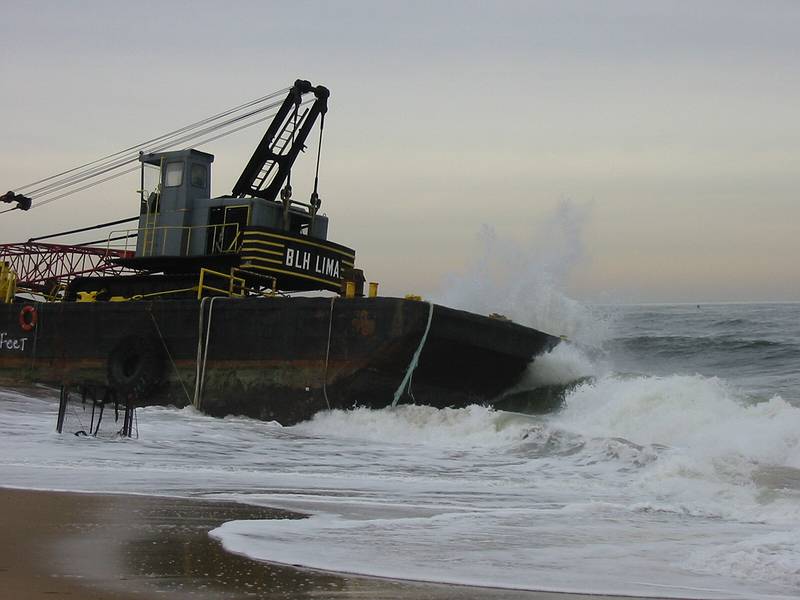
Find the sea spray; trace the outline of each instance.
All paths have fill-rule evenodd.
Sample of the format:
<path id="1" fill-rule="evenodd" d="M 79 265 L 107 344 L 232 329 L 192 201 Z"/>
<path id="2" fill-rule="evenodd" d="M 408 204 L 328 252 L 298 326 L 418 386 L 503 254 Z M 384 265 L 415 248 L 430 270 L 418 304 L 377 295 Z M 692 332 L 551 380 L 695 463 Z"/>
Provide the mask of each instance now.
<path id="1" fill-rule="evenodd" d="M 563 200 L 552 215 L 536 227 L 526 244 L 500 238 L 491 226 L 485 225 L 481 228 L 477 242 L 479 249 L 469 271 L 446 276 L 440 291 L 431 296 L 438 303 L 482 314 L 500 313 L 519 323 L 592 346 L 599 346 L 607 335 L 607 324 L 604 317 L 582 304 L 568 297 L 564 292 L 568 277 L 575 266 L 585 259 L 583 244 L 583 227 L 589 212 L 588 207 Z"/>
<path id="2" fill-rule="evenodd" d="M 541 386 L 568 384 L 588 378 L 597 377 L 609 372 L 610 366 L 604 357 L 587 349 L 568 342 L 562 342 L 549 352 L 539 356 L 531 363 L 522 379 L 513 390 L 529 389 Z"/>

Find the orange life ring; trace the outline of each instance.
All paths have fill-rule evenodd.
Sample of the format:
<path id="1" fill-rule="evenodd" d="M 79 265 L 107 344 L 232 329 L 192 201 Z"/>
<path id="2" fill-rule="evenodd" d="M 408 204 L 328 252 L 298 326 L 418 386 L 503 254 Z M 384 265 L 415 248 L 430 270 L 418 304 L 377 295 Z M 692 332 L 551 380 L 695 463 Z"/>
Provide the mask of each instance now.
<path id="1" fill-rule="evenodd" d="M 19 314 L 19 323 L 22 330 L 28 332 L 34 329 L 38 321 L 38 313 L 35 307 L 30 305 L 26 305 L 21 310 Z"/>

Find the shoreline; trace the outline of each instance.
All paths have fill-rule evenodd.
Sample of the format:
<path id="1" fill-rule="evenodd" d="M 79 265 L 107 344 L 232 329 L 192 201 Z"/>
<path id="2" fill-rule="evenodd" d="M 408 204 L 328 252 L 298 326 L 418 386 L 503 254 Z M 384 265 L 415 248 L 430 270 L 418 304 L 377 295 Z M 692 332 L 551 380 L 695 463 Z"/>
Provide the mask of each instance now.
<path id="1" fill-rule="evenodd" d="M 260 562 L 227 551 L 207 533 L 227 520 L 248 519 L 303 518 L 297 513 L 230 502 L 155 496 L 41 491 L 0 487 L 0 522 L 5 539 L 0 551 L 0 582 L 9 596 L 21 600 L 67 597 L 88 600 L 126 600 L 158 597 L 233 600 L 252 598 L 324 598 L 392 600 L 508 599 L 513 600 L 621 600 L 632 597 L 525 591 L 408 581 L 312 570 L 288 565 Z"/>

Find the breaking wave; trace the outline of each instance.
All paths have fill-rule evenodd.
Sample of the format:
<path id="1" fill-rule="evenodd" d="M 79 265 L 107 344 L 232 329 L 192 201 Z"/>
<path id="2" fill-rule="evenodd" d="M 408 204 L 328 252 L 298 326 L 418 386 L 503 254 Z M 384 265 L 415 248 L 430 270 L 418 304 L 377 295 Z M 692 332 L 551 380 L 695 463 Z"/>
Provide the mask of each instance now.
<path id="1" fill-rule="evenodd" d="M 530 419 L 520 415 L 510 415 L 482 406 L 474 405 L 459 409 L 446 408 L 438 409 L 427 406 L 403 405 L 380 410 L 361 408 L 346 411 L 336 410 L 318 414 L 309 421 L 293 426 L 292 430 L 309 435 L 330 436 L 383 443 L 419 444 L 444 448 L 467 447 L 503 447 L 523 438 L 530 427 Z"/>
<path id="2" fill-rule="evenodd" d="M 424 406 L 401 406 L 394 409 L 323 412 L 309 422 L 290 428 L 305 435 L 332 436 L 384 444 L 412 444 L 445 449 L 449 448 L 494 449 L 535 460 L 558 457 L 566 460 L 559 467 L 567 479 L 587 469 L 614 480 L 619 472 L 626 473 L 625 484 L 637 501 L 629 504 L 637 510 L 653 509 L 763 522 L 786 522 L 800 517 L 800 507 L 794 494 L 783 498 L 778 494 L 766 501 L 763 471 L 777 468 L 800 469 L 800 410 L 778 397 L 754 405 L 723 380 L 699 376 L 635 377 L 604 375 L 577 385 L 565 394 L 563 409 L 553 415 L 537 416 L 508 413 L 481 406 L 439 410 Z"/>

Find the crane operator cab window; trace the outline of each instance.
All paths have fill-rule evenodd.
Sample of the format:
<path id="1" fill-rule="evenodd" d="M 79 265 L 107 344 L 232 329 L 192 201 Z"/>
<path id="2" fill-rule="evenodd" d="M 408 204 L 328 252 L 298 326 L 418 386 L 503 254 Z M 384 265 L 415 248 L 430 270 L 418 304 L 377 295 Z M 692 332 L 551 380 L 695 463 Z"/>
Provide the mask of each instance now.
<path id="1" fill-rule="evenodd" d="M 159 199 L 161 188 L 161 166 L 148 163 L 142 163 L 141 214 L 150 214 L 159 212 Z"/>
<path id="2" fill-rule="evenodd" d="M 198 188 L 205 189 L 207 182 L 207 174 L 208 170 L 206 166 L 201 164 L 193 163 L 191 165 L 190 181 L 192 186 Z"/>
<path id="3" fill-rule="evenodd" d="M 164 186 L 167 188 L 174 187 L 178 187 L 182 184 L 183 168 L 183 162 L 169 162 L 166 166 L 164 178 Z"/>

